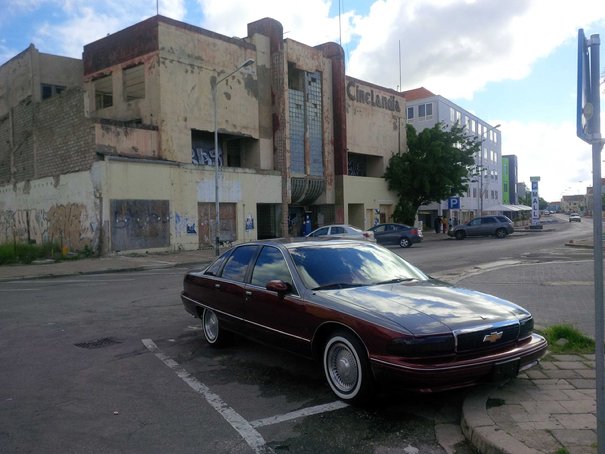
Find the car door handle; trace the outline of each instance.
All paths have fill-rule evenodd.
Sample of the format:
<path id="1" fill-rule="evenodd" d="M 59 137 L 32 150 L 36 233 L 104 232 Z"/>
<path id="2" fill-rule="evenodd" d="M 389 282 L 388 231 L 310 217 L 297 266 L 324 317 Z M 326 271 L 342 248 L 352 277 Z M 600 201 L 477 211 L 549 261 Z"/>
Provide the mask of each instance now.
<path id="1" fill-rule="evenodd" d="M 218 283 L 215 283 L 214 286 L 214 288 L 218 289 L 219 288 L 222 286 Z"/>
<path id="2" fill-rule="evenodd" d="M 245 291 L 245 294 L 247 297 L 252 296 L 252 292 L 250 291 Z"/>

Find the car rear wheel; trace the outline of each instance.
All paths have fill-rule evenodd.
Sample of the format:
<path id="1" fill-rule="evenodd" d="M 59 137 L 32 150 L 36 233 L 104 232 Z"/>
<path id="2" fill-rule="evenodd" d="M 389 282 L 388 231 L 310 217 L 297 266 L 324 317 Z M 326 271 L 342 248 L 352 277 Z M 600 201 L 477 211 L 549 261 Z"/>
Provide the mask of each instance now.
<path id="1" fill-rule="evenodd" d="M 343 401 L 359 403 L 366 401 L 372 391 L 372 381 L 366 352 L 360 341 L 350 333 L 344 331 L 340 331 L 333 334 L 325 344 L 323 356 L 323 367 L 328 382 L 333 392 Z"/>
<path id="2" fill-rule="evenodd" d="M 212 346 L 217 347 L 223 346 L 226 342 L 228 335 L 221 329 L 219 320 L 215 312 L 210 309 L 206 308 L 203 311 L 201 319 L 203 333 L 206 341 Z"/>
<path id="3" fill-rule="evenodd" d="M 507 233 L 505 229 L 499 228 L 501 229 L 497 229 L 495 233 L 495 236 L 500 239 L 505 238 L 507 235 Z"/>
<path id="4" fill-rule="evenodd" d="M 405 237 L 402 237 L 399 242 L 399 246 L 403 248 L 407 248 L 412 246 L 412 243 L 410 239 Z"/>
<path id="5" fill-rule="evenodd" d="M 460 230 L 459 230 L 455 232 L 455 238 L 458 240 L 463 240 L 465 237 L 466 236 L 464 231 Z"/>

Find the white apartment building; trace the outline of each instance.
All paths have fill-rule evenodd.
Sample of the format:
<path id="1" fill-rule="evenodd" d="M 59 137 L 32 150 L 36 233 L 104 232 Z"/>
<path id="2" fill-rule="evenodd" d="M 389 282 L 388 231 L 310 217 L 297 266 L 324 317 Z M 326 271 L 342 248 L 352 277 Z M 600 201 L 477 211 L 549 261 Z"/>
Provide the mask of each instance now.
<path id="1" fill-rule="evenodd" d="M 488 123 L 440 95 L 436 95 L 423 87 L 416 89 L 403 92 L 406 100 L 406 120 L 418 131 L 432 127 L 439 123 L 443 123 L 447 129 L 456 123 L 466 128 L 469 134 L 476 136 L 482 143 L 481 153 L 475 156 L 475 162 L 478 167 L 484 169 L 483 174 L 472 176 L 467 191 L 462 194 L 458 194 L 460 201 L 459 209 L 448 209 L 448 200 L 419 207 L 418 218 L 429 229 L 435 216 L 446 215 L 455 224 L 467 221 L 482 214 L 501 213 L 506 210 L 502 203 L 502 168 L 501 131 L 495 126 Z"/>

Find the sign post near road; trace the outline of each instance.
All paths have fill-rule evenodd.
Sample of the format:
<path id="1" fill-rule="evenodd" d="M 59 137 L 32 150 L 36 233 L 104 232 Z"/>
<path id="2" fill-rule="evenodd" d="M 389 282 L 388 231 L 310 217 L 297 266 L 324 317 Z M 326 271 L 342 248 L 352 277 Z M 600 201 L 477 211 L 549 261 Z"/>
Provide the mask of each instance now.
<path id="1" fill-rule="evenodd" d="M 593 185 L 593 227 L 594 261 L 595 309 L 596 377 L 597 431 L 597 448 L 599 454 L 605 454 L 605 358 L 604 354 L 605 326 L 603 291 L 603 231 L 602 200 L 601 163 L 601 152 L 603 145 L 600 128 L 600 89 L 599 58 L 600 38 L 598 34 L 586 39 L 582 28 L 578 33 L 578 75 L 577 98 L 577 137 L 592 145 Z"/>
<path id="2" fill-rule="evenodd" d="M 539 195 L 539 185 L 540 177 L 533 176 L 535 177 L 530 177 L 531 185 L 531 214 L 532 212 L 530 229 L 541 229 L 542 227 L 540 221 Z"/>

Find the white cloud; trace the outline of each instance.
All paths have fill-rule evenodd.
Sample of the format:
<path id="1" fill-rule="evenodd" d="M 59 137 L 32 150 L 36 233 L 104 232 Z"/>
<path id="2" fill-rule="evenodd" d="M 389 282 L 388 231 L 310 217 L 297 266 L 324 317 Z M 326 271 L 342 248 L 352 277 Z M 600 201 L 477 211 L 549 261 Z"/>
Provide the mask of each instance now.
<path id="1" fill-rule="evenodd" d="M 271 0 L 241 1 L 209 0 L 198 0 L 204 11 L 204 19 L 201 26 L 228 36 L 245 36 L 247 32 L 247 24 L 268 16 L 283 24 L 284 36 L 309 45 L 318 45 L 329 41 L 338 42 L 341 28 L 342 30 L 343 38 L 350 39 L 351 33 L 350 27 L 354 18 L 352 13 L 345 14 L 341 19 L 340 28 L 338 17 L 329 17 L 329 12 L 332 1 L 328 0 L 306 0 L 303 5 L 299 0 L 283 0 L 279 1 Z"/>
<path id="2" fill-rule="evenodd" d="M 525 182 L 529 188 L 530 176 L 540 176 L 539 191 L 541 197 L 548 201 L 560 200 L 562 194 L 576 194 L 585 193 L 585 188 L 592 185 L 592 146 L 578 139 L 576 135 L 576 125 L 572 122 L 550 123 L 537 122 L 524 123 L 503 120 L 501 128 L 502 134 L 502 153 L 516 155 L 519 161 L 518 170 L 518 182 Z"/>
<path id="3" fill-rule="evenodd" d="M 359 46 L 351 53 L 348 70 L 351 75 L 379 84 L 395 88 L 398 83 L 398 47 L 401 42 L 403 85 L 406 89 L 424 86 L 449 98 L 469 98 L 489 82 L 523 78 L 529 74 L 532 64 L 538 59 L 546 56 L 564 42 L 577 36 L 577 28 L 593 23 L 605 21 L 605 11 L 600 0 L 583 0 L 555 3 L 549 0 L 479 0 L 472 2 L 457 0 L 409 0 L 404 4 L 398 0 L 382 0 L 374 3 L 368 16 L 359 21 L 355 30 L 361 37 Z"/>

